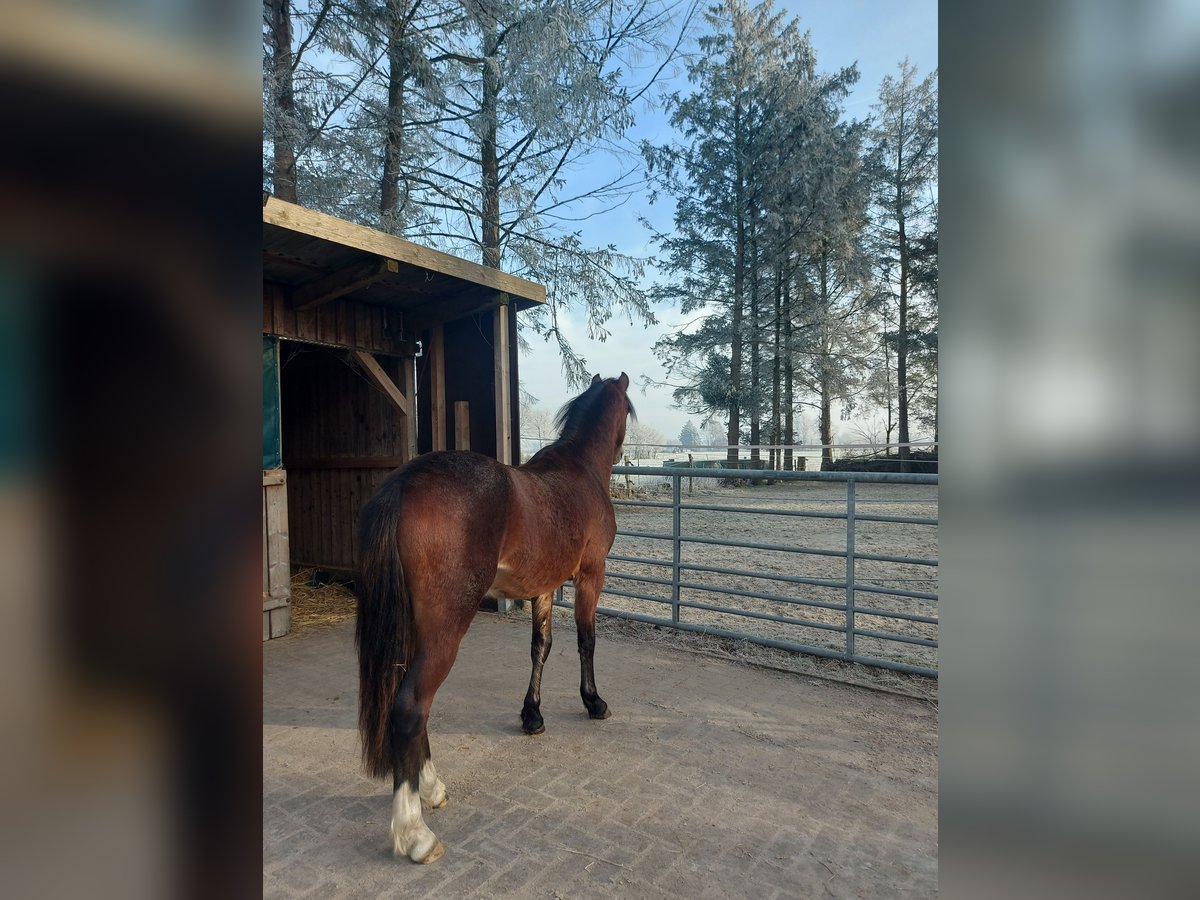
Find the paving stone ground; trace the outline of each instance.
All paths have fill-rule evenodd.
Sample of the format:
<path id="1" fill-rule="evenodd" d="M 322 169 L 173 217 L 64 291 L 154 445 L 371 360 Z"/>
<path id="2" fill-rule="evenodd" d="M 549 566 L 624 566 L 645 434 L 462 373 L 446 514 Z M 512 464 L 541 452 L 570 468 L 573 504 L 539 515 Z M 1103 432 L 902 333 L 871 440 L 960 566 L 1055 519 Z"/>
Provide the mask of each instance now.
<path id="1" fill-rule="evenodd" d="M 436 697 L 429 727 L 433 758 L 449 790 L 450 806 L 424 815 L 446 846 L 444 857 L 428 867 L 393 858 L 388 831 L 390 784 L 365 778 L 359 766 L 353 623 L 310 629 L 264 644 L 263 885 L 265 897 L 357 898 L 390 897 L 480 898 L 677 897 L 925 898 L 937 894 L 937 713 L 930 703 L 797 675 L 784 674 L 633 641 L 599 641 L 596 653 L 597 684 L 614 715 L 604 722 L 588 720 L 580 700 L 573 623 L 555 618 L 554 644 L 543 681 L 544 735 L 529 737 L 519 731 L 519 711 L 529 675 L 529 624 L 519 616 L 480 613 L 463 643 L 454 668 Z"/>

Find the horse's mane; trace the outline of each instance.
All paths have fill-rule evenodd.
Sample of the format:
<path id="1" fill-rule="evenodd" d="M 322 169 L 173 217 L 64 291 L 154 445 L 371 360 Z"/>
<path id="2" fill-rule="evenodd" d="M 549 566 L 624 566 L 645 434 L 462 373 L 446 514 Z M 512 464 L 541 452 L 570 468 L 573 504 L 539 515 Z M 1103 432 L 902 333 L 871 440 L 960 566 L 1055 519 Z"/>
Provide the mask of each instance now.
<path id="1" fill-rule="evenodd" d="M 554 425 L 559 431 L 558 443 L 569 441 L 594 425 L 603 412 L 603 403 L 604 387 L 615 379 L 609 378 L 594 383 L 582 394 L 562 406 L 554 417 Z M 631 401 L 626 395 L 626 412 L 636 421 L 636 412 Z"/>

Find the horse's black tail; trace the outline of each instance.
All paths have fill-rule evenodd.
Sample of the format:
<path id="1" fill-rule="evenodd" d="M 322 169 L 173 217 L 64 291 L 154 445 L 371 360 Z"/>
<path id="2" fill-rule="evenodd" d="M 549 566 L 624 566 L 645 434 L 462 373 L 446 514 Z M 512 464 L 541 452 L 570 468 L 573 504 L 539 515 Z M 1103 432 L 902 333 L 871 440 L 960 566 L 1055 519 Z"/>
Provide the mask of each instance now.
<path id="1" fill-rule="evenodd" d="M 390 722 L 392 706 L 412 655 L 413 610 L 398 549 L 398 535 L 401 513 L 401 491 L 395 482 L 382 488 L 363 508 L 359 518 L 360 559 L 356 583 L 357 605 L 356 642 L 360 669 L 359 718 L 364 768 L 373 777 L 386 777 L 392 773 L 394 764 Z"/>

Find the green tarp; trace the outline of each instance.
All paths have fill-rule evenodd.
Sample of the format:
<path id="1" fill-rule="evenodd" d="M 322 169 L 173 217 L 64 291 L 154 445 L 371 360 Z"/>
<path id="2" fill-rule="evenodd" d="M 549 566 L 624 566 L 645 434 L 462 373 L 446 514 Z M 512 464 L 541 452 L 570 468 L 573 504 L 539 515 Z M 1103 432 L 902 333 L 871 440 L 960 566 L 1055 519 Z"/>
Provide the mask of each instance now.
<path id="1" fill-rule="evenodd" d="M 263 341 L 263 470 L 278 468 L 282 466 L 280 431 L 280 399 L 278 353 L 278 342 L 276 338 L 264 336 Z"/>
<path id="2" fill-rule="evenodd" d="M 0 413 L 0 479 L 29 470 L 39 457 L 37 450 L 37 407 L 40 370 L 36 368 L 35 352 L 40 335 L 35 333 L 34 309 L 39 309 L 31 270 L 24 269 L 14 258 L 0 258 Z"/>

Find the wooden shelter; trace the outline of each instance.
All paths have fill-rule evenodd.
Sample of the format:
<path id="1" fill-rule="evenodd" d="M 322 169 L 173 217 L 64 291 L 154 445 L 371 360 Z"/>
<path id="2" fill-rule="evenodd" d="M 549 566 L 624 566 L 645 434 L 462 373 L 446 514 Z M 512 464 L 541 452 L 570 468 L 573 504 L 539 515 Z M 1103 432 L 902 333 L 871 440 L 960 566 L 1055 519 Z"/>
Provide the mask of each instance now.
<path id="1" fill-rule="evenodd" d="M 271 197 L 263 205 L 264 337 L 264 640 L 282 635 L 289 629 L 290 576 L 293 565 L 351 572 L 355 560 L 356 522 L 360 507 L 389 473 L 416 454 L 441 449 L 471 449 L 510 464 L 519 458 L 516 312 L 545 302 L 545 288 L 532 282 Z"/>

